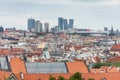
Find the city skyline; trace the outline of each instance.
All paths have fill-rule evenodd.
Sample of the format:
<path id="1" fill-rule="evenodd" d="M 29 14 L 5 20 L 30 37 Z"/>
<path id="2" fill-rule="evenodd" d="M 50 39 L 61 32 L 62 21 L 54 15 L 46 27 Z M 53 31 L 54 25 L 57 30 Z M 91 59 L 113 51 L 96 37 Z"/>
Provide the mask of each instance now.
<path id="1" fill-rule="evenodd" d="M 27 19 L 31 17 L 37 19 L 35 20 L 39 20 L 44 23 L 45 22 L 46 22 L 50 23 L 50 27 L 53 27 L 57 25 L 57 21 L 58 17 L 61 17 L 69 19 L 74 19 L 74 23 L 75 27 L 80 28 L 100 29 L 102 29 L 105 27 L 108 27 L 110 30 L 112 25 L 115 29 L 116 29 L 120 27 L 120 22 L 119 24 L 120 18 L 119 16 L 120 12 L 120 0 L 58 0 L 35 0 L 37 1 L 29 0 L 8 0 L 10 1 L 4 0 L 5 1 L 0 0 L 0 11 L 1 9 L 0 18 L 0 25 L 2 25 L 4 27 L 15 27 L 18 29 L 27 29 Z"/>

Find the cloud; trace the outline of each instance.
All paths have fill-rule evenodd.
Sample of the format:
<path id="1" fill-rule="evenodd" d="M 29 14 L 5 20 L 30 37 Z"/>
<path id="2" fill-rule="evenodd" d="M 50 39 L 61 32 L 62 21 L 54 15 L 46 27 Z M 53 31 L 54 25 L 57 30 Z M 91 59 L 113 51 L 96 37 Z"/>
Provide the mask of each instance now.
<path id="1" fill-rule="evenodd" d="M 78 3 L 78 5 L 89 6 L 120 6 L 120 0 L 71 0 L 73 3 L 77 5 Z"/>
<path id="2" fill-rule="evenodd" d="M 100 5 L 107 6 L 120 6 L 120 0 L 111 0 L 106 2 L 105 2 Z"/>
<path id="3" fill-rule="evenodd" d="M 6 26 L 8 25 L 13 26 L 17 26 L 21 28 L 25 29 L 26 26 L 27 28 L 27 19 L 31 17 L 32 17 L 38 20 L 42 20 L 44 22 L 46 21 L 52 23 L 49 25 L 53 26 L 53 24 L 57 25 L 57 18 L 61 16 L 61 17 L 68 18 L 68 19 L 71 18 L 75 19 L 75 22 L 77 26 L 83 25 L 83 27 L 96 24 L 96 25 L 105 24 L 110 24 L 110 26 L 112 22 L 117 24 L 118 21 L 118 24 L 120 20 L 119 20 L 120 18 L 118 17 L 120 12 L 119 5 L 120 7 L 120 0 L 0 0 L 0 11 L 1 9 L 0 16 L 0 24 L 2 24 Z"/>
<path id="4" fill-rule="evenodd" d="M 87 2 L 85 3 L 91 2 L 89 3 L 94 2 L 98 2 L 109 1 L 107 0 L 71 0 L 74 2 Z"/>

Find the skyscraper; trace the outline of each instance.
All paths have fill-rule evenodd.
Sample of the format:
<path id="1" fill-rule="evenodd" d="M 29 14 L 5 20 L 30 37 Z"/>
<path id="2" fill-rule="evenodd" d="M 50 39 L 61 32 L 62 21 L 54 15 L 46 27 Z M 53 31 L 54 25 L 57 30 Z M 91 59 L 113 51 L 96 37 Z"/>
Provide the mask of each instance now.
<path id="1" fill-rule="evenodd" d="M 40 21 L 40 28 L 39 29 L 40 33 L 43 32 L 43 25 Z"/>
<path id="2" fill-rule="evenodd" d="M 40 33 L 44 30 L 43 29 L 42 23 L 38 20 L 36 21 L 35 22 L 35 32 Z"/>
<path id="3" fill-rule="evenodd" d="M 30 31 L 34 31 L 35 25 L 35 20 L 31 18 L 29 19 L 28 20 L 28 30 Z"/>
<path id="4" fill-rule="evenodd" d="M 69 29 L 73 29 L 74 21 L 73 19 L 69 19 Z"/>
<path id="5" fill-rule="evenodd" d="M 104 31 L 108 31 L 108 28 L 106 27 L 104 27 Z"/>
<path id="6" fill-rule="evenodd" d="M 40 26 L 40 21 L 36 20 L 38 21 L 35 21 L 35 32 L 40 32 L 40 28 L 39 30 Z"/>
<path id="7" fill-rule="evenodd" d="M 49 23 L 44 23 L 45 32 L 48 33 L 49 31 Z"/>
<path id="8" fill-rule="evenodd" d="M 1 25 L 0 28 L 0 32 L 4 32 L 4 29 Z"/>
<path id="9" fill-rule="evenodd" d="M 67 19 L 64 19 L 63 22 L 64 30 L 68 30 L 68 26 Z"/>
<path id="10" fill-rule="evenodd" d="M 58 20 L 59 31 L 60 31 L 64 30 L 63 25 L 63 18 L 61 17 L 59 17 Z"/>
<path id="11" fill-rule="evenodd" d="M 53 32 L 58 33 L 59 31 L 59 26 L 55 26 L 55 30 L 54 28 L 55 31 Z"/>

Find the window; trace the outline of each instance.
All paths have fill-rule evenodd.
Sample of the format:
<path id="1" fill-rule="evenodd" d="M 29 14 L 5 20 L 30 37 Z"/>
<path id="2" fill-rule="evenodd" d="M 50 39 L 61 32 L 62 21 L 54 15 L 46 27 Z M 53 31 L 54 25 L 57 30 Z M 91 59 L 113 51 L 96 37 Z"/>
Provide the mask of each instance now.
<path id="1" fill-rule="evenodd" d="M 103 80 L 107 80 L 104 76 L 102 79 Z"/>

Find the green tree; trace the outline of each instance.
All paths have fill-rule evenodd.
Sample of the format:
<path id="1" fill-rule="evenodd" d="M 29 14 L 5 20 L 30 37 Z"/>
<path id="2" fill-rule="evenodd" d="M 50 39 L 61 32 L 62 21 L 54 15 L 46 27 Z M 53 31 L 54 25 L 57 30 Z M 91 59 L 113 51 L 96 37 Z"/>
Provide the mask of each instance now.
<path id="1" fill-rule="evenodd" d="M 56 80 L 56 78 L 51 75 L 50 76 L 49 80 Z"/>
<path id="2" fill-rule="evenodd" d="M 71 76 L 69 80 L 82 80 L 81 73 L 77 72 L 75 74 Z"/>
<path id="3" fill-rule="evenodd" d="M 66 80 L 63 76 L 59 76 L 58 79 L 59 80 Z"/>
<path id="4" fill-rule="evenodd" d="M 8 78 L 4 77 L 4 80 L 10 80 L 10 78 Z M 0 80 L 2 80 L 1 78 Z"/>
<path id="5" fill-rule="evenodd" d="M 99 67 L 106 65 L 104 63 L 98 62 L 97 64 L 96 62 L 93 66 L 93 68 L 101 68 Z"/>
<path id="6" fill-rule="evenodd" d="M 94 78 L 90 78 L 87 80 L 96 80 Z"/>

